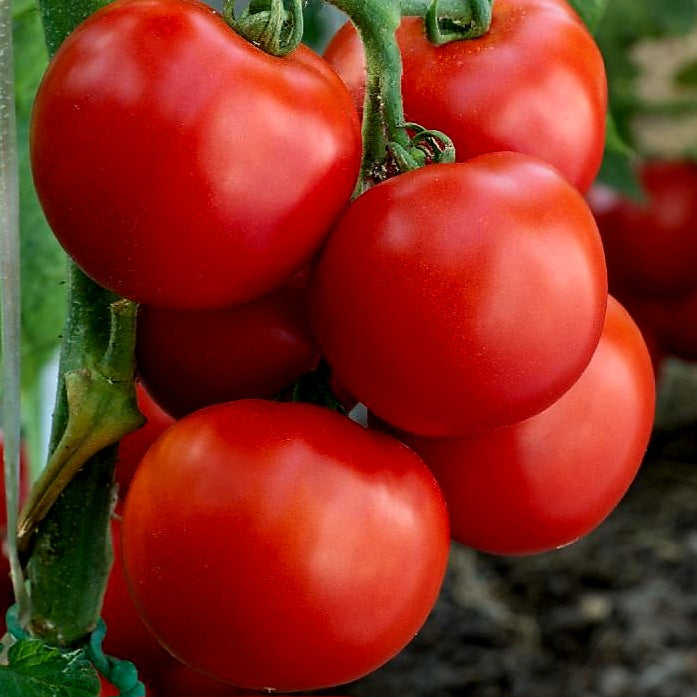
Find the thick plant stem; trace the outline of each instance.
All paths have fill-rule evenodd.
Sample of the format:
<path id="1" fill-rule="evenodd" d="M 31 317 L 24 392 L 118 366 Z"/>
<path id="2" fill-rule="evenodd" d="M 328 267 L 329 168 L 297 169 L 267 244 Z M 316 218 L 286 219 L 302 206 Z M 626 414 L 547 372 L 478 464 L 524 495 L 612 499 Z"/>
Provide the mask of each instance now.
<path id="1" fill-rule="evenodd" d="M 69 646 L 83 643 L 97 624 L 112 558 L 109 523 L 113 502 L 113 484 L 116 444 L 121 436 L 143 423 L 135 402 L 133 355 L 136 307 L 96 285 L 71 263 L 69 269 L 69 305 L 60 358 L 58 392 L 52 431 L 49 462 L 20 518 L 19 539 L 27 554 L 26 566 L 31 588 L 28 628 L 33 635 L 57 646 Z M 53 54 L 70 31 L 91 13 L 106 3 L 99 0 L 39 0 L 49 53 Z"/>
<path id="2" fill-rule="evenodd" d="M 27 568 L 32 590 L 29 630 L 53 645 L 65 646 L 79 643 L 96 627 L 112 557 L 109 533 L 109 520 L 113 502 L 113 478 L 116 450 L 114 446 L 122 436 L 143 423 L 135 402 L 133 352 L 135 336 L 135 305 L 97 286 L 72 264 L 70 270 L 70 303 L 61 356 L 58 398 L 54 418 L 50 459 L 20 518 L 19 535 L 21 544 L 31 550 Z"/>
<path id="3" fill-rule="evenodd" d="M 400 0 L 329 0 L 330 3 L 347 14 L 358 30 L 364 46 L 367 70 L 365 99 L 363 117 L 363 160 L 356 195 L 361 193 L 371 183 L 387 177 L 390 165 L 387 143 L 396 143 L 406 149 L 410 146 L 409 138 L 404 128 L 405 123 L 401 93 L 402 62 L 395 36 L 401 20 Z"/>
<path id="4" fill-rule="evenodd" d="M 10 0 L 0 0 L 0 270 L 2 277 L 2 378 L 3 389 L 2 414 L 4 445 L 4 471 L 7 506 L 7 530 L 12 531 L 16 525 L 18 510 L 20 443 L 20 321 L 19 234 L 19 181 L 14 94 L 14 80 L 12 46 L 12 10 Z M 20 605 L 20 613 L 26 612 L 26 601 L 22 574 L 14 535 L 8 532 L 8 545 L 14 593 Z"/>

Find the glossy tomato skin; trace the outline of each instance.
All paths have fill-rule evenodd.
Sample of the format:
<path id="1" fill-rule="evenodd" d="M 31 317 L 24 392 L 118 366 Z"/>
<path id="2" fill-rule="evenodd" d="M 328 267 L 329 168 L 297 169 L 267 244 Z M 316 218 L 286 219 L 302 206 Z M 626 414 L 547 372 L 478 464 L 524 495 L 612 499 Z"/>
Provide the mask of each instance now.
<path id="1" fill-rule="evenodd" d="M 535 156 L 555 166 L 583 193 L 589 188 L 599 170 L 604 146 L 607 85 L 602 56 L 593 38 L 568 4 L 562 0 L 497 0 L 493 8 L 492 24 L 488 33 L 477 39 L 453 42 L 440 47 L 432 45 L 426 37 L 422 19 L 414 17 L 403 18 L 397 37 L 403 60 L 402 87 L 406 120 L 446 132 L 453 140 L 459 162 L 487 152 L 510 150 Z M 362 107 L 364 88 L 364 61 L 362 48 L 355 30 L 348 24 L 341 28 L 323 54 L 332 63 L 349 87 L 357 104 Z"/>
<path id="2" fill-rule="evenodd" d="M 154 668 L 171 660 L 170 656 L 154 637 L 142 620 L 130 596 L 125 577 L 121 551 L 121 521 L 116 517 L 111 520 L 111 537 L 114 554 L 114 560 L 110 573 L 103 601 L 101 616 L 108 628 L 103 644 L 105 652 L 120 659 L 132 661 L 144 675 L 150 675 Z"/>
<path id="3" fill-rule="evenodd" d="M 639 167 L 639 174 L 647 200 L 640 202 L 631 200 L 600 185 L 596 185 L 589 193 L 588 199 L 599 226 L 606 253 L 611 290 L 621 296 L 627 295 L 639 298 L 666 297 L 686 294 L 692 290 L 697 291 L 697 236 L 694 231 L 697 218 L 697 165 L 691 162 L 649 161 Z"/>
<path id="4" fill-rule="evenodd" d="M 304 46 L 283 59 L 270 56 L 237 35 L 212 8 L 195 0 L 118 0 L 91 16 L 65 41 L 50 64 L 37 96 L 32 121 L 31 149 L 33 172 L 38 194 L 51 227 L 62 245 L 89 276 L 111 290 L 142 303 L 181 309 L 219 307 L 252 299 L 278 286 L 309 260 L 352 192 L 361 158 L 359 123 L 347 89 L 326 62 Z"/>
<path id="5" fill-rule="evenodd" d="M 240 305 L 210 311 L 182 311 L 140 306 L 138 318 L 136 352 L 138 372 L 150 391 L 169 413 L 180 417 L 205 406 L 241 398 L 271 398 L 298 378 L 316 367 L 319 360 L 319 354 L 310 328 L 306 271 L 281 288 L 259 299 Z"/>
<path id="6" fill-rule="evenodd" d="M 600 336 L 606 304 L 607 286 L 602 247 L 593 218 L 581 195 L 550 166 L 518 153 L 494 153 L 460 164 L 428 166 L 381 183 L 355 200 L 337 224 L 317 264 L 310 288 L 315 335 L 340 384 L 380 418 L 404 430 L 434 436 L 462 434 L 513 423 L 544 409 L 573 384 L 588 363 Z"/>
<path id="7" fill-rule="evenodd" d="M 433 606 L 446 568 L 449 540 L 447 513 L 433 476 L 414 453 L 393 438 L 369 431 L 330 410 L 306 404 L 243 400 L 203 409 L 182 419 L 150 448 L 130 487 L 122 523 L 124 560 L 134 600 L 149 627 L 171 652 L 189 666 L 231 684 L 256 689 L 268 687 L 290 692 L 347 682 L 374 669 L 396 654 L 415 634 Z"/>
<path id="8" fill-rule="evenodd" d="M 572 542 L 600 524 L 620 500 L 638 470 L 650 436 L 654 414 L 655 390 L 651 360 L 638 328 L 624 308 L 610 296 L 603 333 L 591 362 L 577 382 L 556 402 L 542 413 L 507 428 L 460 438 L 434 439 L 405 436 L 405 440 L 420 453 L 438 479 L 449 506 L 453 537 L 461 543 L 488 552 L 500 554 L 525 554 L 543 552 Z"/>

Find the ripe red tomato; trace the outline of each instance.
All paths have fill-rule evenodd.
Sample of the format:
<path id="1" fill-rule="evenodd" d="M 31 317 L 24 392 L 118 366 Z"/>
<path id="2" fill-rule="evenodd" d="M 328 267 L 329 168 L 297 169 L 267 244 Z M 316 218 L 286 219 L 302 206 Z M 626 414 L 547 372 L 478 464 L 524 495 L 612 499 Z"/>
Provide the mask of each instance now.
<path id="1" fill-rule="evenodd" d="M 121 693 L 118 688 L 117 688 L 108 681 L 101 675 L 99 675 L 100 684 L 101 686 L 99 696 L 102 697 L 119 697 Z M 153 691 L 148 683 L 145 683 L 147 697 L 156 697 L 162 693 Z M 196 697 L 204 697 L 202 693 Z M 163 695 L 163 697 L 170 697 L 167 695 Z"/>
<path id="2" fill-rule="evenodd" d="M 603 333 L 595 353 L 583 375 L 557 402 L 539 414 L 507 428 L 458 438 L 432 439 L 407 436 L 406 441 L 419 452 L 437 477 L 448 503 L 454 539 L 483 551 L 501 554 L 526 554 L 549 550 L 574 541 L 600 524 L 620 500 L 639 468 L 653 425 L 655 389 L 650 357 L 637 326 L 623 307 L 610 297 Z"/>
<path id="3" fill-rule="evenodd" d="M 602 56 L 592 37 L 570 6 L 562 0 L 497 0 L 493 8 L 493 18 L 489 33 L 477 39 L 458 41 L 438 47 L 427 41 L 421 18 L 403 18 L 397 37 L 403 60 L 402 87 L 406 119 L 441 131 L 453 138 L 459 162 L 487 152 L 510 150 L 535 156 L 555 166 L 582 192 L 589 188 L 599 169 L 604 147 L 607 86 Z M 346 82 L 360 108 L 363 103 L 365 62 L 361 43 L 352 25 L 346 24 L 333 38 L 324 54 Z"/>
<path id="4" fill-rule="evenodd" d="M 241 398 L 271 398 L 303 374 L 315 368 L 320 357 L 310 329 L 307 293 L 307 272 L 275 292 L 246 304 L 210 311 L 180 311 L 141 306 L 138 318 L 136 354 L 139 374 L 150 392 L 171 414 L 179 417 L 205 406 Z"/>
<path id="5" fill-rule="evenodd" d="M 234 697 L 244 695 L 250 695 L 252 691 L 232 686 L 213 679 L 189 668 L 170 656 L 168 660 L 156 667 L 153 678 L 155 693 L 167 697 L 221 697 Z"/>
<path id="6" fill-rule="evenodd" d="M 102 697 L 118 697 L 119 693 L 119 690 L 106 680 L 103 676 L 99 675 L 100 685 L 101 686 L 99 695 Z"/>
<path id="7" fill-rule="evenodd" d="M 697 290 L 676 297 L 654 298 L 640 298 L 632 297 L 627 300 L 627 306 L 641 327 L 646 327 L 648 332 L 654 335 L 661 349 L 666 353 L 671 354 L 688 361 L 697 361 Z"/>
<path id="8" fill-rule="evenodd" d="M 50 225 L 63 246 L 88 275 L 104 286 L 138 302 L 181 309 L 220 307 L 255 298 L 281 284 L 310 259 L 352 192 L 359 166 L 361 145 L 358 119 L 346 88 L 325 60 L 302 46 L 284 59 L 270 56 L 237 35 L 212 8 L 196 0 L 117 0 L 90 17 L 65 41 L 50 64 L 37 95 L 32 122 L 31 151 L 35 185 Z"/>
<path id="9" fill-rule="evenodd" d="M 120 441 L 115 475 L 119 488 L 119 497 L 124 497 L 134 473 L 144 454 L 150 446 L 175 420 L 156 403 L 141 383 L 136 382 L 136 395 L 138 408 L 146 419 L 146 423 L 142 427 L 128 434 Z"/>
<path id="10" fill-rule="evenodd" d="M 644 202 L 633 201 L 600 185 L 595 186 L 589 193 L 588 199 L 598 223 L 606 253 L 611 290 L 621 297 L 628 295 L 646 298 L 650 297 L 680 295 L 697 288 L 697 235 L 695 229 L 697 222 L 697 165 L 690 162 L 649 161 L 640 166 L 639 173 L 647 198 Z"/>
<path id="11" fill-rule="evenodd" d="M 115 517 L 111 522 L 111 536 L 114 553 L 114 561 L 109 577 L 102 607 L 101 615 L 108 629 L 103 644 L 104 652 L 120 659 L 132 661 L 139 670 L 149 675 L 154 666 L 171 660 L 164 648 L 160 645 L 145 625 L 134 605 L 129 593 L 124 573 L 121 550 L 121 522 Z"/>
<path id="12" fill-rule="evenodd" d="M 0 431 L 0 541 L 5 537 L 7 526 L 7 515 L 4 468 L 4 441 L 2 433 Z M 19 500 L 20 508 L 29 491 L 31 484 L 29 467 L 23 442 L 20 447 Z M 0 558 L 5 554 L 0 550 Z"/>
<path id="13" fill-rule="evenodd" d="M 588 363 L 600 336 L 606 306 L 607 288 L 602 247 L 594 220 L 581 195 L 550 166 L 519 153 L 494 153 L 460 164 L 429 166 L 383 182 L 356 199 L 340 219 L 318 261 L 311 286 L 315 332 L 321 348 L 341 384 L 380 418 L 402 429 L 426 435 L 455 435 L 510 424 L 544 409 L 573 384 Z"/>
<path id="14" fill-rule="evenodd" d="M 434 605 L 448 557 L 449 533 L 446 508 L 432 475 L 415 454 L 393 438 L 370 431 L 329 410 L 308 404 L 242 400 L 202 409 L 176 423 L 149 449 L 132 483 L 125 505 L 122 539 L 127 578 L 135 603 L 151 630 L 171 653 L 194 669 L 237 686 L 295 691 L 344 683 L 373 670 L 397 653 L 415 634 Z"/>
<path id="15" fill-rule="evenodd" d="M 14 602 L 14 592 L 10 575 L 10 564 L 8 559 L 3 552 L 0 555 L 0 631 L 4 635 L 6 628 L 5 618 L 7 611 Z"/>

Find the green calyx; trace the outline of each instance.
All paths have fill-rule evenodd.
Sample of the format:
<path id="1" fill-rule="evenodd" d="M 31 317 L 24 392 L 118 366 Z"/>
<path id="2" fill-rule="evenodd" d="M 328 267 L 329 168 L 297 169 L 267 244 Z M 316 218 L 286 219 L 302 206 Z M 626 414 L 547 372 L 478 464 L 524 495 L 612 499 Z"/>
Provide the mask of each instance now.
<path id="1" fill-rule="evenodd" d="M 303 33 L 303 17 L 302 0 L 252 0 L 239 17 L 235 17 L 235 0 L 223 0 L 223 15 L 230 26 L 243 37 L 269 54 L 280 57 L 290 54 L 300 43 Z"/>
<path id="2" fill-rule="evenodd" d="M 489 30 L 491 24 L 494 0 L 401 0 L 401 9 L 403 17 L 409 15 L 423 17 L 428 40 L 435 45 L 442 45 L 453 41 L 477 38 L 486 34 Z"/>
<path id="3" fill-rule="evenodd" d="M 409 142 L 407 147 L 397 142 L 388 142 L 388 150 L 400 173 L 419 168 L 429 164 L 452 163 L 456 160 L 455 148 L 450 138 L 441 131 L 427 129 L 415 123 L 405 123 L 404 128 L 410 136 Z"/>
<path id="4" fill-rule="evenodd" d="M 432 0 L 424 18 L 426 32 L 430 42 L 436 45 L 441 45 L 457 40 L 477 38 L 486 34 L 489 30 L 492 19 L 493 0 L 466 0 L 454 4 L 457 6 L 444 9 L 442 0 Z"/>

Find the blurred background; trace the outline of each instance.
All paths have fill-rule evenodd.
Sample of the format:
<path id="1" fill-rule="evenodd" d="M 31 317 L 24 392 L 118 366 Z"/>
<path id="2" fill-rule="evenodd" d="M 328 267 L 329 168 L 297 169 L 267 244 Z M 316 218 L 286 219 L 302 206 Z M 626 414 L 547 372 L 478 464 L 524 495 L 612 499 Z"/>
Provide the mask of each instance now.
<path id="1" fill-rule="evenodd" d="M 505 558 L 482 554 L 454 545 L 447 580 L 434 614 L 409 647 L 387 666 L 341 692 L 366 697 L 438 697 L 443 696 L 504 697 L 691 697 L 697 694 L 697 362 L 697 347 L 683 350 L 675 343 L 663 342 L 659 331 L 655 356 L 659 396 L 655 431 L 643 467 L 625 500 L 596 532 L 563 550 L 528 558 Z M 642 163 L 651 159 L 692 163 L 697 155 L 697 0 L 611 0 L 595 33 L 607 65 L 612 123 L 601 181 L 613 191 L 648 206 L 649 199 L 639 175 Z M 23 297 L 23 390 L 25 434 L 34 471 L 43 462 L 55 382 L 55 359 L 65 308 L 65 260 L 47 229 L 33 193 L 27 155 L 27 133 L 33 95 L 47 61 L 39 20 L 32 0 L 15 0 L 16 90 L 21 153 L 21 201 Z M 307 1 L 306 42 L 320 51 L 344 19 L 340 13 L 318 0 Z M 677 325 L 697 336 L 697 313 L 681 315 Z"/>

